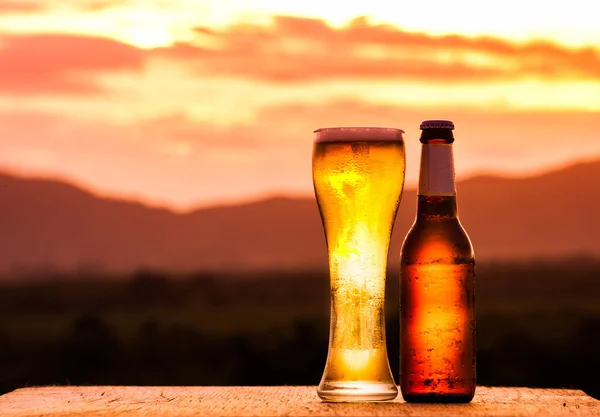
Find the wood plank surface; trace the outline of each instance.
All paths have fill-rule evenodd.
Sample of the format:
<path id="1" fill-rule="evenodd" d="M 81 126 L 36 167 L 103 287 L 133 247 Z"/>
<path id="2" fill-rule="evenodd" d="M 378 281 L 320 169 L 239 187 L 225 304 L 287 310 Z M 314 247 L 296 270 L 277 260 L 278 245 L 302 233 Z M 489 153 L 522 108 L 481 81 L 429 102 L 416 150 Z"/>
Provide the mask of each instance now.
<path id="1" fill-rule="evenodd" d="M 478 387 L 473 403 L 458 405 L 422 404 L 406 404 L 400 397 L 392 402 L 351 404 L 345 403 L 336 404 L 324 403 L 317 397 L 315 387 L 295 386 L 280 386 L 276 387 L 48 387 L 20 389 L 0 397 L 0 417 L 30 417 L 37 416 L 54 417 L 77 416 L 127 417 L 242 416 L 439 416 L 600 416 L 600 402 L 577 390 Z"/>

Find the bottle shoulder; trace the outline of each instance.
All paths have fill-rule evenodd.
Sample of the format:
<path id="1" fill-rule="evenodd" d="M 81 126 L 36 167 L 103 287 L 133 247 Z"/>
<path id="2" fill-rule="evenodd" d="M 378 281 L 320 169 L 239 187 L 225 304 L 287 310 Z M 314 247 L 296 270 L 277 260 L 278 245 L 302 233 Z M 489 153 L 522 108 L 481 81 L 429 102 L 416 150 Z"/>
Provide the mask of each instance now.
<path id="1" fill-rule="evenodd" d="M 434 262 L 469 263 L 474 262 L 474 252 L 472 243 L 466 231 L 457 217 L 443 218 L 432 218 L 432 216 L 418 217 L 409 231 L 402 246 L 401 253 L 401 264 L 407 264 L 429 262 Z"/>

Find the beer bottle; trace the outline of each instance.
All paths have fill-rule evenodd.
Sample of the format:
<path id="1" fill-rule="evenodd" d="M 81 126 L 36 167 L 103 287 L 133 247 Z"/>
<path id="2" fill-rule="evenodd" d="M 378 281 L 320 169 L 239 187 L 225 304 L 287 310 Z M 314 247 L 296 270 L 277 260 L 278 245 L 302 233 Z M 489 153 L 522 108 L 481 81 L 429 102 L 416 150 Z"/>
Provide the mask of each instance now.
<path id="1" fill-rule="evenodd" d="M 403 244 L 401 253 L 400 308 L 401 337 L 400 346 L 400 381 L 402 397 L 408 402 L 464 403 L 473 400 L 476 384 L 474 272 L 475 268 L 474 252 L 469 238 L 458 218 L 453 156 L 454 125 L 451 121 L 439 120 L 428 120 L 420 123 L 422 150 L 416 219 Z"/>

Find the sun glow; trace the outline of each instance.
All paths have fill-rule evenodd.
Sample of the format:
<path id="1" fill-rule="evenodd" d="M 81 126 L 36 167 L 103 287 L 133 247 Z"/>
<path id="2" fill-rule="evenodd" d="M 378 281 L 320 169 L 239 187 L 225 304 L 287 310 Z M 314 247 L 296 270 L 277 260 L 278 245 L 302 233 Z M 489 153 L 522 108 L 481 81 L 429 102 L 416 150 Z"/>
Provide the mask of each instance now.
<path id="1" fill-rule="evenodd" d="M 546 2 L 511 0 L 493 3 L 470 0 L 456 0 L 452 2 L 425 0 L 417 2 L 392 2 L 385 0 L 374 0 L 367 2 L 353 2 L 310 0 L 299 2 L 284 2 L 272 0 L 224 0 L 199 3 L 191 0 L 174 0 L 167 2 L 153 2 L 130 0 L 99 10 L 79 9 L 71 7 L 60 7 L 60 0 L 47 10 L 38 13 L 18 14 L 3 16 L 2 31 L 19 33 L 44 32 L 76 33 L 108 37 L 142 47 L 164 46 L 177 41 L 189 40 L 194 27 L 203 26 L 218 28 L 241 22 L 267 24 L 273 15 L 285 15 L 321 19 L 335 27 L 345 26 L 352 20 L 360 16 L 366 16 L 370 22 L 389 24 L 409 31 L 420 32 L 436 35 L 459 34 L 466 36 L 493 36 L 520 42 L 542 39 L 574 47 L 600 45 L 600 27 L 597 23 L 596 13 L 592 13 L 593 2 L 586 0 L 571 0 L 567 9 L 561 2 Z"/>
<path id="2" fill-rule="evenodd" d="M 300 2 L 284 2 L 273 0 L 258 0 L 251 2 L 244 0 L 229 0 L 211 3 L 202 19 L 205 23 L 223 27 L 240 20 L 264 23 L 264 15 L 289 15 L 323 19 L 330 24 L 339 28 L 358 16 L 367 16 L 371 22 L 390 24 L 410 31 L 423 32 L 436 35 L 459 34 L 470 36 L 492 36 L 524 42 L 534 39 L 544 39 L 570 46 L 600 45 L 600 27 L 597 22 L 597 14 L 592 12 L 593 3 L 586 0 L 571 0 L 568 8 L 559 2 L 508 0 L 501 2 L 482 2 L 474 0 L 457 0 L 450 2 L 439 0 L 426 0 L 415 2 L 391 2 L 387 0 L 372 0 L 368 2 L 351 2 L 336 0 L 324 2 L 320 0 L 307 0 Z"/>
<path id="3" fill-rule="evenodd" d="M 174 43 L 175 40 L 172 33 L 165 28 L 159 28 L 149 24 L 144 25 L 134 26 L 124 30 L 119 37 L 120 38 L 131 44 L 141 48 L 151 48 L 163 46 L 168 46 Z"/>

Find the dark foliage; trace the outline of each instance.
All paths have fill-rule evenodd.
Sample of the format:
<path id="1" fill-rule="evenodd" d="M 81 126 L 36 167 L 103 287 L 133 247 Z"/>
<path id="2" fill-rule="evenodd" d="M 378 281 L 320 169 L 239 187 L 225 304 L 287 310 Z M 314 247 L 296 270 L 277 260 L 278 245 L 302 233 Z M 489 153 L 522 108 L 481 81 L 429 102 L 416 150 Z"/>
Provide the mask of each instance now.
<path id="1" fill-rule="evenodd" d="M 270 272 L 230 276 L 200 273 L 192 276 L 173 276 L 156 271 L 140 271 L 131 277 L 114 277 L 102 280 L 76 276 L 58 277 L 26 283 L 5 282 L 0 288 L 0 394 L 27 385 L 63 384 L 152 385 L 317 385 L 320 379 L 327 353 L 329 288 L 326 274 L 315 272 Z M 600 364 L 600 264 L 590 260 L 577 259 L 549 262 L 483 264 L 479 266 L 477 278 L 478 380 L 481 385 L 492 385 L 579 388 L 598 396 Z M 396 377 L 398 372 L 398 276 L 390 270 L 387 286 L 387 334 L 390 365 Z"/>

